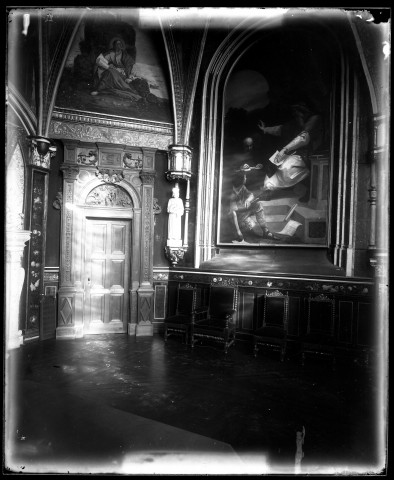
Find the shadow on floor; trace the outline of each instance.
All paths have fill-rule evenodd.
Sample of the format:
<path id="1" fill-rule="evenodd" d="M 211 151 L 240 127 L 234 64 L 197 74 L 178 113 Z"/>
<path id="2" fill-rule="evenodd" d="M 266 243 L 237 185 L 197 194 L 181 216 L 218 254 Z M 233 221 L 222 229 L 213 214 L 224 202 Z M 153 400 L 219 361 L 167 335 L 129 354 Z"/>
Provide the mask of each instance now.
<path id="1" fill-rule="evenodd" d="M 303 368 L 294 359 L 282 363 L 273 355 L 261 355 L 254 359 L 251 346 L 242 341 L 225 356 L 222 351 L 210 346 L 196 346 L 193 351 L 174 338 L 165 343 L 160 335 L 148 338 L 134 338 L 123 335 L 91 335 L 78 340 L 64 341 L 50 340 L 24 346 L 10 353 L 7 364 L 6 415 L 6 465 L 11 471 L 29 473 L 205 473 L 232 474 L 294 473 L 295 432 L 302 424 L 306 430 L 302 468 L 304 472 L 376 470 L 382 462 L 378 455 L 376 420 L 376 379 L 372 368 L 349 367 L 333 372 L 323 363 L 311 362 Z"/>

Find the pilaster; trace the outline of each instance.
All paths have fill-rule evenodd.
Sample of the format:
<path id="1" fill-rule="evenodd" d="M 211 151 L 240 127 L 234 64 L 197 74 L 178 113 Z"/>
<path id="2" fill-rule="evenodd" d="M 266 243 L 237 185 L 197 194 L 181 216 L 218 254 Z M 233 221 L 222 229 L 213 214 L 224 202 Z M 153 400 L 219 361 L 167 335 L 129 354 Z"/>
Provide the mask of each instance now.
<path id="1" fill-rule="evenodd" d="M 153 335 L 153 319 L 154 299 L 153 276 L 153 236 L 154 214 L 153 210 L 155 170 L 154 165 L 154 151 L 149 149 L 144 149 L 143 168 L 140 177 L 142 181 L 141 189 L 142 191 L 142 204 L 141 219 L 142 223 L 141 240 L 141 270 L 140 285 L 137 294 L 137 304 L 138 312 L 137 323 L 135 331 L 136 336 L 142 336 Z"/>

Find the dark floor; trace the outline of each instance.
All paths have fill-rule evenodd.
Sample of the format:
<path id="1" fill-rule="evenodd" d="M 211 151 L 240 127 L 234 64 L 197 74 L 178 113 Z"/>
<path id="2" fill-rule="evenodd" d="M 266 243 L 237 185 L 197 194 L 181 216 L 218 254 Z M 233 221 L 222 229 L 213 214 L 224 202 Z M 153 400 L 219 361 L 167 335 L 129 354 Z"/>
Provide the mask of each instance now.
<path id="1" fill-rule="evenodd" d="M 305 426 L 304 457 L 302 463 L 302 474 L 379 471 L 384 464 L 379 443 L 380 384 L 375 375 L 376 368 L 341 363 L 334 372 L 326 362 L 310 359 L 303 368 L 294 357 L 280 363 L 276 353 L 261 353 L 254 359 L 249 343 L 240 342 L 225 355 L 217 347 L 197 345 L 193 351 L 174 336 L 165 344 L 161 335 L 134 338 L 124 335 L 94 335 L 75 340 L 49 340 L 25 345 L 8 356 L 6 390 L 6 465 L 13 471 L 27 473 L 112 473 L 137 474 L 141 473 L 168 474 L 190 473 L 229 474 L 294 473 L 296 430 Z"/>

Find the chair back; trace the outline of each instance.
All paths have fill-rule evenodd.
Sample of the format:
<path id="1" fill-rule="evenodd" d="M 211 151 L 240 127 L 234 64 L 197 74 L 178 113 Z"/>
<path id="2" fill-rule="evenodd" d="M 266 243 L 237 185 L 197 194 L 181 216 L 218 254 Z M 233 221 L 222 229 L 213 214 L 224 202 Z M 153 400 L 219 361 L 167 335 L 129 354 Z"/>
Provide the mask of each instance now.
<path id="1" fill-rule="evenodd" d="M 308 317 L 307 334 L 316 334 L 330 336 L 334 336 L 335 301 L 335 300 L 322 294 L 317 296 L 309 296 L 308 301 Z"/>
<path id="2" fill-rule="evenodd" d="M 285 330 L 287 333 L 288 325 L 288 308 L 289 298 L 287 293 L 283 293 L 278 290 L 273 291 L 265 291 L 264 300 L 263 327 L 274 327 Z"/>
<path id="3" fill-rule="evenodd" d="M 238 291 L 236 288 L 232 287 L 212 286 L 210 290 L 209 301 L 209 316 L 212 318 L 224 318 L 224 316 L 232 311 L 237 309 Z"/>
<path id="4" fill-rule="evenodd" d="M 181 285 L 178 287 L 177 310 L 176 309 L 177 315 L 191 315 L 195 309 L 198 305 L 198 300 L 199 294 L 198 296 L 199 289 L 188 284 L 186 285 Z"/>

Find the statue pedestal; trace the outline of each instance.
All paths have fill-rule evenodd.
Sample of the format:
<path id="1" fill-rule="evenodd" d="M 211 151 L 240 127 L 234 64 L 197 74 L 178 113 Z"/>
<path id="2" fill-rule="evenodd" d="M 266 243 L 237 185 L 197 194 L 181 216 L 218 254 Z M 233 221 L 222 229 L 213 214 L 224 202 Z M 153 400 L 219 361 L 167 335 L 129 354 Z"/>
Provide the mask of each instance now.
<path id="1" fill-rule="evenodd" d="M 22 331 L 19 329 L 20 299 L 25 276 L 25 271 L 21 265 L 21 261 L 26 243 L 30 238 L 32 232 L 24 230 L 6 230 L 6 251 L 7 255 L 6 270 L 6 350 L 17 348 L 23 343 Z"/>
<path id="2" fill-rule="evenodd" d="M 177 265 L 179 261 L 183 260 L 184 255 L 187 251 L 187 247 L 179 246 L 180 247 L 170 246 L 167 245 L 165 248 L 165 254 L 168 260 L 171 262 L 172 266 L 176 266 Z"/>

